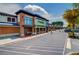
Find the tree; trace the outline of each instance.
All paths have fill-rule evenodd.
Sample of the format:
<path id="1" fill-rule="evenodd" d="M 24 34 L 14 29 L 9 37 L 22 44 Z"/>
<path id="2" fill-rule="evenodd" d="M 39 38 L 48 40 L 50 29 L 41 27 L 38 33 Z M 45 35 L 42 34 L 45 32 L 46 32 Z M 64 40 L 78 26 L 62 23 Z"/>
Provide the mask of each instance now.
<path id="1" fill-rule="evenodd" d="M 70 23 L 71 24 L 73 29 L 75 28 L 75 26 L 77 19 L 79 15 L 79 10 L 77 9 L 73 9 L 71 10 L 66 10 L 63 16 L 63 18 L 67 20 L 69 24 Z"/>
<path id="2" fill-rule="evenodd" d="M 79 3 L 73 3 L 73 8 L 79 10 Z M 76 25 L 77 23 L 77 28 L 79 24 L 79 15 L 77 18 Z"/>
<path id="3" fill-rule="evenodd" d="M 79 3 L 73 3 L 73 8 L 79 9 Z"/>
<path id="4" fill-rule="evenodd" d="M 79 16 L 79 10 L 77 9 L 73 9 L 69 10 L 66 10 L 63 16 L 64 20 L 65 18 L 69 24 L 71 29 L 75 29 L 75 25 L 77 21 L 77 19 Z M 73 31 L 73 35 L 74 37 L 74 33 Z"/>
<path id="5" fill-rule="evenodd" d="M 54 21 L 56 22 L 52 22 L 53 27 L 59 27 L 59 28 L 63 27 L 63 22 L 61 21 Z"/>

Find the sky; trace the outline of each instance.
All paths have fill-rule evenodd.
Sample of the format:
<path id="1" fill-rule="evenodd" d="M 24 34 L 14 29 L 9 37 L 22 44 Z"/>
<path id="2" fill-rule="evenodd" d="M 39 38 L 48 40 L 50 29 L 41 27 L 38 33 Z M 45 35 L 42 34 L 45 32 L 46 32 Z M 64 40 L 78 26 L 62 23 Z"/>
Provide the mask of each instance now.
<path id="1" fill-rule="evenodd" d="M 48 13 L 55 15 L 60 15 L 64 13 L 64 10 L 72 8 L 72 4 L 64 3 L 34 3 L 36 4 L 32 3 L 31 4 L 32 5 L 36 5 L 40 6 L 45 9 Z M 31 3 L 26 4 L 22 3 L 24 4 L 19 4 L 22 8 L 26 5 L 28 5 Z"/>
<path id="2" fill-rule="evenodd" d="M 7 12 L 5 13 L 16 14 L 14 13 L 20 9 L 22 9 L 33 13 L 38 14 L 48 19 L 50 23 L 54 21 L 63 21 L 66 26 L 67 24 L 68 23 L 64 20 L 63 19 L 62 15 L 63 15 L 65 10 L 73 8 L 71 3 L 8 3 L 4 4 L 6 3 L 1 4 L 0 2 L 0 12 Z"/>

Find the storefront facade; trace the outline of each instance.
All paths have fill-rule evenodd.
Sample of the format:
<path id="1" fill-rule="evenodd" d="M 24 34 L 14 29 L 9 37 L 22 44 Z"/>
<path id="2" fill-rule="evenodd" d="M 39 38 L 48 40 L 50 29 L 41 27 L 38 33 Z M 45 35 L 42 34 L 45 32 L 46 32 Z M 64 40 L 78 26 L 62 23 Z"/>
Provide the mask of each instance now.
<path id="1" fill-rule="evenodd" d="M 23 10 L 20 10 L 16 12 L 17 16 L 18 16 L 18 20 L 20 27 L 20 36 L 22 37 L 26 36 L 31 35 L 34 33 L 34 15 L 30 13 Z"/>
<path id="2" fill-rule="evenodd" d="M 0 37 L 13 35 L 19 35 L 19 25 L 17 23 L 17 19 L 18 21 L 17 16 L 5 13 L 1 12 L 0 13 Z"/>
<path id="3" fill-rule="evenodd" d="M 43 18 L 38 16 L 36 17 L 35 18 L 35 32 L 38 33 L 45 33 L 47 30 L 47 20 L 46 20 Z"/>
<path id="4" fill-rule="evenodd" d="M 45 33 L 47 30 L 47 28 L 48 20 L 47 20 L 44 18 L 38 15 L 34 14 L 28 12 L 23 10 L 20 10 L 16 12 L 16 14 L 18 17 L 18 22 L 20 26 L 20 36 L 22 37 L 35 34 Z"/>
<path id="5" fill-rule="evenodd" d="M 0 12 L 0 36 L 14 35 L 21 35 L 19 36 L 24 37 L 30 35 L 38 34 L 47 32 L 48 31 L 47 27 L 48 29 L 48 20 L 38 15 L 34 14 L 28 12 L 23 10 L 20 10 L 16 12 L 16 15 L 13 15 L 5 13 Z"/>

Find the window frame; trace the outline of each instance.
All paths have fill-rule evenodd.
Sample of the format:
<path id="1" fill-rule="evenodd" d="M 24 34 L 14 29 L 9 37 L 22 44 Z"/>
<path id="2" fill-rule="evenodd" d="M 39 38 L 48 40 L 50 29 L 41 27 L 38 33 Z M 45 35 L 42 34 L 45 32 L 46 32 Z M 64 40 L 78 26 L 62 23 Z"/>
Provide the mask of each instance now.
<path id="1" fill-rule="evenodd" d="M 7 22 L 11 23 L 17 23 L 16 20 L 16 18 L 14 17 L 9 17 L 7 18 Z M 10 18 L 10 21 L 8 21 L 8 18 Z M 13 18 L 14 18 L 15 21 L 13 22 Z"/>

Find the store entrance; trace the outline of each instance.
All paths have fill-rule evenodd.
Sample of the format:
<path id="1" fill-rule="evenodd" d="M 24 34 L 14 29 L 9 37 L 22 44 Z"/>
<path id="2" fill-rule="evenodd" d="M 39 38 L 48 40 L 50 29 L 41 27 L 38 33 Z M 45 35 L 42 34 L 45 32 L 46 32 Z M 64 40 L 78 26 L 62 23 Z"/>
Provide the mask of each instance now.
<path id="1" fill-rule="evenodd" d="M 25 36 L 28 36 L 32 35 L 32 27 L 24 27 L 24 32 Z"/>

